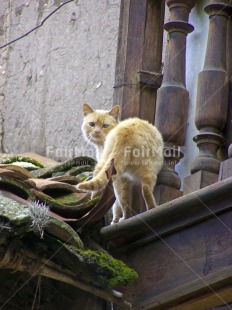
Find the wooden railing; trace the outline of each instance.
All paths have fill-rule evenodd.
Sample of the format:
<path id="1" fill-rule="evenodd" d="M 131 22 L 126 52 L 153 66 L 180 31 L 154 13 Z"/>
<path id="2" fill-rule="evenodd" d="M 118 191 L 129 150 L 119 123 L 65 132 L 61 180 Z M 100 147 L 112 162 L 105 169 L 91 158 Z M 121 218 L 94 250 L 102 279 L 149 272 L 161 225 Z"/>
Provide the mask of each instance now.
<path id="1" fill-rule="evenodd" d="M 227 11 L 229 15 L 227 29 L 227 56 L 226 54 L 227 62 L 228 86 L 229 90 L 229 102 L 227 120 L 226 126 L 224 131 L 226 138 L 226 151 L 228 147 L 228 159 L 222 162 L 220 166 L 219 180 L 222 180 L 232 176 L 232 39 L 231 41 L 232 35 L 232 8 L 230 7 Z M 230 5 L 232 5 L 232 1 L 230 1 Z"/>
<path id="2" fill-rule="evenodd" d="M 231 1 L 223 0 L 210 0 L 205 10 L 209 17 L 208 41 L 203 70 L 199 74 L 195 120 L 196 126 L 199 132 L 192 143 L 196 143 L 199 149 L 199 154 L 192 163 L 191 174 L 184 182 L 184 194 L 189 194 L 182 197 L 180 178 L 175 171 L 175 166 L 183 155 L 178 151 L 178 147 L 185 144 L 186 119 L 188 110 L 188 92 L 185 86 L 185 56 L 187 35 L 193 28 L 188 22 L 189 14 L 196 1 L 180 0 L 166 0 L 170 13 L 170 21 L 164 25 L 169 34 L 168 56 L 164 64 L 165 69 L 162 84 L 158 91 L 156 108 L 151 96 L 149 105 L 151 112 L 156 111 L 156 124 L 164 136 L 165 146 L 165 165 L 159 176 L 159 181 L 156 191 L 156 199 L 158 203 L 168 202 L 161 206 L 115 225 L 104 227 L 101 231 L 101 235 L 109 246 L 111 253 L 126 262 L 138 272 L 139 279 L 124 289 L 123 293 L 132 304 L 132 309 L 207 309 L 220 306 L 220 310 L 232 305 L 231 289 L 232 269 L 231 257 L 232 249 L 231 235 L 232 223 L 232 177 L 232 159 L 232 84 L 231 80 L 232 66 L 232 32 Z M 142 116 L 150 120 L 149 110 L 138 98 L 127 113 L 142 110 Z M 122 0 L 123 3 L 134 1 Z M 227 149 L 229 157 L 227 160 Z"/>
<path id="3" fill-rule="evenodd" d="M 222 132 L 226 124 L 228 107 L 228 78 L 226 61 L 227 57 L 227 39 L 228 19 L 231 9 L 228 5 L 229 1 L 223 0 L 211 0 L 209 5 L 205 6 L 205 11 L 209 16 L 209 24 L 207 48 L 206 50 L 204 68 L 199 74 L 198 79 L 198 91 L 195 114 L 195 124 L 200 133 L 194 137 L 194 141 L 197 145 L 199 149 L 199 154 L 192 163 L 191 172 L 192 175 L 185 180 L 184 193 L 192 192 L 211 184 L 217 183 L 220 165 L 220 159 L 217 152 L 225 141 Z"/>
<path id="4" fill-rule="evenodd" d="M 209 15 L 208 39 L 203 70 L 199 73 L 198 82 L 197 99 L 195 113 L 195 123 L 199 133 L 194 137 L 194 141 L 199 149 L 199 154 L 194 160 L 191 167 L 190 176 L 183 181 L 184 192 L 180 191 L 181 181 L 175 169 L 183 155 L 178 149 L 185 144 L 189 98 L 189 94 L 186 88 L 186 43 L 189 33 L 195 30 L 189 22 L 189 15 L 197 0 L 122 0 L 120 18 L 118 47 L 114 96 L 114 104 L 121 104 L 121 119 L 137 116 L 153 123 L 158 127 L 164 137 L 165 147 L 165 164 L 159 175 L 155 194 L 157 203 L 161 204 L 179 197 L 183 195 L 202 188 L 218 181 L 219 170 L 221 165 L 220 180 L 232 175 L 232 169 L 229 168 L 232 163 L 232 145 L 229 149 L 229 159 L 225 160 L 225 154 L 232 141 L 232 107 L 228 106 L 231 81 L 232 53 L 232 43 L 228 33 L 232 34 L 231 9 L 231 0 L 210 0 L 204 11 Z M 162 77 L 161 73 L 163 28 L 168 32 L 167 56 L 164 60 L 164 72 Z M 165 1 L 170 13 L 169 21 L 163 26 L 164 20 L 164 7 Z M 134 206 L 141 206 L 141 202 L 135 190 L 132 195 L 135 201 Z"/>

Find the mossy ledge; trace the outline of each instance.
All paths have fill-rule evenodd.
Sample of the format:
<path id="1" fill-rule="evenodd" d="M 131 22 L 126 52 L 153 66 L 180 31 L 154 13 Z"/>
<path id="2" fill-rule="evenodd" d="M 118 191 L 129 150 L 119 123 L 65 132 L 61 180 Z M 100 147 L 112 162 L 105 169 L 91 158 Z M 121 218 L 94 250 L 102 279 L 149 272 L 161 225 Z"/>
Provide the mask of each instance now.
<path id="1" fill-rule="evenodd" d="M 63 175 L 69 171 L 73 167 L 78 167 L 85 166 L 83 167 L 89 166 L 87 167 L 92 166 L 93 168 L 96 164 L 96 161 L 93 159 L 89 157 L 76 157 L 74 158 L 66 161 L 62 163 L 57 165 L 50 168 L 41 169 L 33 172 L 34 175 L 39 178 L 46 178 L 54 176 L 59 176 Z M 87 170 L 90 170 L 88 167 Z"/>
<path id="2" fill-rule="evenodd" d="M 123 286 L 127 285 L 128 283 L 137 279 L 138 275 L 136 271 L 129 267 L 121 261 L 114 258 L 110 255 L 106 253 L 98 251 L 77 249 L 76 251 L 78 256 L 88 265 L 90 269 L 98 275 L 98 279 L 102 284 L 110 287 Z"/>
<path id="3" fill-rule="evenodd" d="M 12 156 L 6 155 L 5 155 L 0 158 L 0 163 L 3 164 L 13 164 L 15 162 L 23 162 L 30 163 L 38 167 L 39 168 L 44 168 L 44 167 L 41 163 L 36 160 L 29 157 L 17 155 Z"/>

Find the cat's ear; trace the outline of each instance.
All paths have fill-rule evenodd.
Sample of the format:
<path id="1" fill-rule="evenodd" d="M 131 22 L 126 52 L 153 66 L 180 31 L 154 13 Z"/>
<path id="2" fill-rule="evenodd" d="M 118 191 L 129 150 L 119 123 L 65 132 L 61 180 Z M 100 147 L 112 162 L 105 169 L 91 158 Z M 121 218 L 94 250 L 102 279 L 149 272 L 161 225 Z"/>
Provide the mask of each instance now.
<path id="1" fill-rule="evenodd" d="M 119 112 L 120 110 L 119 105 L 115 105 L 108 113 L 112 116 L 117 120 L 118 120 L 119 116 Z"/>
<path id="2" fill-rule="evenodd" d="M 86 103 L 84 103 L 83 106 L 83 115 L 86 116 L 91 113 L 93 113 L 93 109 Z"/>

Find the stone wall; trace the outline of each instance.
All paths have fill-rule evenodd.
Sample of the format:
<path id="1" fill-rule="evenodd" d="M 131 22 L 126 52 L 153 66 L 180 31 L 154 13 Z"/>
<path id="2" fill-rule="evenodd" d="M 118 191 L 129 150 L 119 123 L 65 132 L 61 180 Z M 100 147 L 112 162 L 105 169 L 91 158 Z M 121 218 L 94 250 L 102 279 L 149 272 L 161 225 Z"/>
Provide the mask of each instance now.
<path id="1" fill-rule="evenodd" d="M 0 50 L 1 55 L 0 64 L 0 140 L 3 153 L 18 153 L 32 151 L 59 160 L 84 154 L 85 145 L 80 130 L 82 116 L 81 111 L 82 103 L 86 101 L 95 107 L 108 108 L 112 105 L 116 51 L 120 4 L 120 0 L 75 0 L 61 7 L 58 11 L 48 18 L 40 28 L 18 41 Z M 37 25 L 51 12 L 61 4 L 62 0 L 37 0 L 33 1 L 25 0 L 1 0 L 0 5 L 0 45 L 19 37 Z M 88 155 L 94 155 L 89 150 Z"/>

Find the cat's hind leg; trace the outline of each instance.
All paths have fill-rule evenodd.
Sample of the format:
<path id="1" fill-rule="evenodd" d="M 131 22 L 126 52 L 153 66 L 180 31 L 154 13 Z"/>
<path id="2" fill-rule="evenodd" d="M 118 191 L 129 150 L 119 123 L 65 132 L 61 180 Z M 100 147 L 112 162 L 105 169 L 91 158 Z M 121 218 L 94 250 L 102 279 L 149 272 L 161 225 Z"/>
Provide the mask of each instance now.
<path id="1" fill-rule="evenodd" d="M 155 200 L 153 193 L 154 187 L 156 183 L 156 177 L 151 177 L 147 175 L 143 175 L 144 176 L 141 176 L 142 193 L 146 206 L 147 210 L 152 209 L 156 207 L 156 203 Z"/>
<path id="2" fill-rule="evenodd" d="M 115 194 L 117 203 L 117 209 L 120 205 L 121 209 L 121 215 L 120 219 L 117 218 L 118 221 L 120 221 L 131 217 L 132 215 L 130 207 L 130 195 L 129 190 L 130 186 L 129 181 L 128 179 L 120 176 L 113 176 L 112 179 L 113 179 L 114 189 Z"/>
<path id="3" fill-rule="evenodd" d="M 120 205 L 118 201 L 116 200 L 112 208 L 113 218 L 111 224 L 111 225 L 119 222 L 119 221 L 122 216 L 122 210 Z"/>

